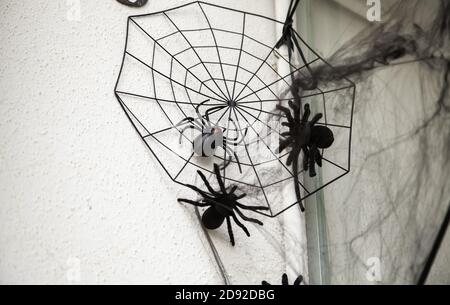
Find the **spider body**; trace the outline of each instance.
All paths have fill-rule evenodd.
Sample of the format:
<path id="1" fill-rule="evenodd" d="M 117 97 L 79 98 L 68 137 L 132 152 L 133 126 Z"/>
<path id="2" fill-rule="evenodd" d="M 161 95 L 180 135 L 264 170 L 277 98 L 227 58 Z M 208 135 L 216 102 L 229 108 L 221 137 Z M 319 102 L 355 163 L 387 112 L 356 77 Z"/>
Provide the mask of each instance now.
<path id="1" fill-rule="evenodd" d="M 246 221 L 260 225 L 264 224 L 256 219 L 250 218 L 243 214 L 241 210 L 258 211 L 268 210 L 268 207 L 258 206 L 248 206 L 239 202 L 239 200 L 244 198 L 247 194 L 236 195 L 237 186 L 233 186 L 226 188 L 220 174 L 220 169 L 218 165 L 214 163 L 214 170 L 220 189 L 219 191 L 214 190 L 202 172 L 198 170 L 198 174 L 206 185 L 208 191 L 204 191 L 192 185 L 185 185 L 188 187 L 197 192 L 202 198 L 201 200 L 195 201 L 187 199 L 178 199 L 178 201 L 190 204 L 199 207 L 208 207 L 202 216 L 202 223 L 207 229 L 214 230 L 222 226 L 225 221 L 226 221 L 231 244 L 234 246 L 235 244 L 234 236 L 231 223 L 231 219 L 245 232 L 248 237 L 250 236 L 248 229 L 241 222 L 237 216 Z"/>
<path id="2" fill-rule="evenodd" d="M 135 7 L 137 8 L 142 7 L 147 4 L 148 0 L 137 0 L 133 1 L 127 0 L 116 0 L 120 3 L 131 7 Z"/>
<path id="3" fill-rule="evenodd" d="M 232 217 L 232 210 L 236 208 L 236 203 L 238 199 L 234 193 L 230 194 L 219 196 L 215 200 L 217 204 L 215 204 L 208 208 L 204 213 L 202 217 L 202 221 L 206 228 L 212 230 L 218 229 L 223 223 L 227 217 Z"/>
<path id="4" fill-rule="evenodd" d="M 179 139 L 180 143 L 186 130 L 191 129 L 200 132 L 200 134 L 194 138 L 193 145 L 193 151 L 197 156 L 206 157 L 212 157 L 216 152 L 217 148 L 222 148 L 229 157 L 225 162 L 223 168 L 228 166 L 231 162 L 233 155 L 238 165 L 240 173 L 242 173 L 241 165 L 236 153 L 233 148 L 241 143 L 244 139 L 245 135 L 241 134 L 238 136 L 231 138 L 225 136 L 224 133 L 227 130 L 211 123 L 209 116 L 211 112 L 223 109 L 227 105 L 212 107 L 207 110 L 206 111 L 204 116 L 201 115 L 199 110 L 200 106 L 204 105 L 208 100 L 198 105 L 196 109 L 197 118 L 191 117 L 187 117 L 178 123 L 176 127 L 187 125 L 181 130 Z M 230 121 L 234 126 L 235 130 L 238 130 L 234 121 L 230 117 Z"/>
<path id="5" fill-rule="evenodd" d="M 204 126 L 202 131 L 200 135 L 195 138 L 193 143 L 194 151 L 198 156 L 207 157 L 211 156 L 208 150 L 209 148 L 213 155 L 218 146 L 222 146 L 224 145 L 223 141 L 224 137 L 222 129 L 215 127 L 209 128 L 209 126 Z"/>
<path id="6" fill-rule="evenodd" d="M 288 128 L 288 131 L 282 133 L 279 145 L 278 152 L 280 153 L 286 149 L 291 148 L 286 163 L 290 167 L 292 164 L 294 178 L 296 195 L 302 211 L 305 211 L 301 201 L 298 174 L 298 158 L 303 151 L 303 169 L 309 172 L 310 177 L 316 177 L 315 164 L 322 166 L 322 156 L 319 150 L 328 148 L 334 143 L 334 136 L 332 131 L 326 126 L 316 126 L 316 124 L 322 117 L 321 113 L 317 114 L 308 122 L 311 113 L 309 104 L 305 104 L 303 116 L 300 116 L 300 104 L 289 100 L 289 108 L 277 104 L 277 109 L 281 111 L 286 116 L 287 122 L 283 122 L 282 125 Z"/>

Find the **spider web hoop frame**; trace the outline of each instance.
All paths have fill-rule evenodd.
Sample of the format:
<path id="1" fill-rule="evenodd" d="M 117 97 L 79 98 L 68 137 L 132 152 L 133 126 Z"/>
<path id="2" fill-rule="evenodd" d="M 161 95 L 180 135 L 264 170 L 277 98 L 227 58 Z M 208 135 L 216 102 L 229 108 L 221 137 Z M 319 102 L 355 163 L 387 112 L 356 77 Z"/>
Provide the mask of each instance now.
<path id="1" fill-rule="evenodd" d="M 285 23 L 269 17 L 200 1 L 196 1 L 158 12 L 128 17 L 125 48 L 118 78 L 114 89 L 117 100 L 133 126 L 149 150 L 173 182 L 185 186 L 195 179 L 197 170 L 211 174 L 210 182 L 215 187 L 212 163 L 224 163 L 228 158 L 227 153 L 219 150 L 210 159 L 197 158 L 192 150 L 194 135 L 181 134 L 180 121 L 188 117 L 196 117 L 195 110 L 198 106 L 203 118 L 208 110 L 211 121 L 225 130 L 225 137 L 232 138 L 245 134 L 243 142 L 236 145 L 236 150 L 243 168 L 243 175 L 239 171 L 235 158 L 222 172 L 225 183 L 238 185 L 239 189 L 247 193 L 246 204 L 268 205 L 269 212 L 257 212 L 268 217 L 276 217 L 298 203 L 292 192 L 282 192 L 286 187 L 293 188 L 293 172 L 286 164 L 287 153 L 277 154 L 278 139 L 283 131 L 281 125 L 268 123 L 270 118 L 279 123 L 285 116 L 274 109 L 277 103 L 285 106 L 293 97 L 290 91 L 292 77 L 297 74 L 307 73 L 307 66 L 324 65 L 331 66 L 318 54 L 294 31 L 301 46 L 312 58 L 306 62 L 299 59 L 295 62 L 279 53 L 275 46 L 279 37 L 272 36 L 274 25 Z M 332 168 L 323 178 L 324 182 L 313 189 L 307 189 L 301 179 L 302 201 L 349 173 L 355 87 L 352 81 L 345 78 L 342 82 L 302 93 L 301 98 L 303 103 L 309 103 L 314 111 L 324 113 L 324 119 L 317 125 L 323 125 L 333 130 L 337 140 L 332 149 L 323 152 L 324 166 Z M 284 61 L 290 66 L 290 72 L 284 76 L 276 70 L 277 61 Z M 237 17 L 242 19 L 241 24 L 228 22 Z M 164 123 L 154 119 L 160 113 Z M 132 34 L 143 39 L 137 42 Z M 303 169 L 297 175 L 303 176 Z"/>

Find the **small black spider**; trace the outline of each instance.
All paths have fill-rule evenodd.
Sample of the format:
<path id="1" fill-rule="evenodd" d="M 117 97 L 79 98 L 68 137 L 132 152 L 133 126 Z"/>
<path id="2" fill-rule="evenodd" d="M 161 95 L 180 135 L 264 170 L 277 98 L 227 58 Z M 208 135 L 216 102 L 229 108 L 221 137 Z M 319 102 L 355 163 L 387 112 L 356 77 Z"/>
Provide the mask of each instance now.
<path id="1" fill-rule="evenodd" d="M 246 194 L 236 195 L 237 186 L 233 186 L 226 188 L 220 174 L 220 169 L 218 165 L 214 163 L 214 171 L 221 191 L 215 191 L 201 171 L 197 172 L 205 184 L 209 192 L 204 191 L 192 185 L 185 185 L 200 194 L 203 198 L 198 201 L 196 201 L 185 199 L 178 199 L 178 201 L 191 204 L 198 207 L 209 207 L 202 216 L 202 222 L 207 229 L 214 230 L 219 228 L 226 219 L 228 232 L 232 246 L 236 245 L 235 244 L 231 223 L 230 216 L 234 221 L 250 238 L 250 234 L 247 228 L 240 222 L 235 213 L 237 213 L 243 220 L 260 225 L 264 225 L 261 221 L 245 216 L 239 209 L 254 211 L 259 211 L 268 210 L 268 207 L 256 206 L 249 206 L 241 204 L 238 201 L 246 196 Z"/>
<path id="2" fill-rule="evenodd" d="M 282 123 L 283 126 L 288 127 L 289 130 L 281 134 L 282 138 L 280 141 L 278 151 L 280 153 L 288 147 L 291 149 L 288 156 L 287 161 L 288 166 L 292 165 L 293 170 L 296 195 L 302 211 L 305 211 L 300 199 L 301 198 L 299 185 L 298 172 L 298 158 L 303 151 L 303 169 L 309 172 L 310 177 L 316 177 L 315 163 L 322 167 L 322 156 L 319 150 L 328 148 L 334 143 L 334 137 L 333 133 L 328 127 L 315 125 L 322 117 L 321 113 L 316 114 L 311 121 L 308 121 L 311 113 L 309 104 L 305 104 L 304 109 L 303 118 L 300 117 L 300 106 L 298 102 L 289 101 L 289 108 L 277 104 L 277 109 L 285 114 L 287 121 Z"/>
<path id="3" fill-rule="evenodd" d="M 200 133 L 193 141 L 194 152 L 199 156 L 206 157 L 213 156 L 218 146 L 225 150 L 229 157 L 222 168 L 226 167 L 230 164 L 233 155 L 239 167 L 240 174 L 242 172 L 241 165 L 236 153 L 232 148 L 242 143 L 247 133 L 247 129 L 245 130 L 245 134 L 232 138 L 224 136 L 225 129 L 211 123 L 209 116 L 211 112 L 225 108 L 226 106 L 218 106 L 209 108 L 205 113 L 204 118 L 200 113 L 199 108 L 210 100 L 206 100 L 198 105 L 196 109 L 197 118 L 187 117 L 180 121 L 176 126 L 177 127 L 187 124 L 181 131 L 179 141 L 181 142 L 184 132 L 189 129 L 193 129 L 199 131 Z M 234 130 L 238 130 L 234 120 L 230 117 L 230 121 L 234 126 Z"/>
<path id="4" fill-rule="evenodd" d="M 303 276 L 301 275 L 297 277 L 293 284 L 295 286 L 300 286 L 303 281 Z M 289 282 L 287 274 L 283 274 L 282 279 L 282 285 L 289 285 Z M 262 281 L 262 285 L 272 285 L 266 281 Z"/>
<path id="5" fill-rule="evenodd" d="M 139 8 L 140 7 L 142 7 L 147 4 L 148 0 L 117 0 L 118 2 L 127 6 Z"/>
<path id="6" fill-rule="evenodd" d="M 295 2 L 291 1 L 287 15 L 284 24 L 281 37 L 275 46 L 279 50 L 284 44 L 287 48 L 289 61 L 291 61 L 294 51 L 297 50 L 309 73 L 309 77 L 298 77 L 293 83 L 294 85 L 292 89 L 313 90 L 317 88 L 318 82 L 311 67 L 304 54 L 297 38 L 297 35 L 293 27 L 295 13 L 298 6 L 301 0 L 295 0 Z M 298 90 L 293 90 L 295 96 Z"/>

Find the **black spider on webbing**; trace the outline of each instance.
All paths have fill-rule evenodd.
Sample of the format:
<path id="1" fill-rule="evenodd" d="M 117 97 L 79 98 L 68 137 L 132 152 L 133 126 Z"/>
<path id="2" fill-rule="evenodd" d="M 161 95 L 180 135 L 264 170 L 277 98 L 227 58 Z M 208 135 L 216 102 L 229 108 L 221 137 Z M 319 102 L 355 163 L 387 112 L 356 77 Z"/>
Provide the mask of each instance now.
<path id="1" fill-rule="evenodd" d="M 295 286 L 300 286 L 304 279 L 302 275 L 301 275 L 297 277 L 293 284 Z M 283 274 L 282 279 L 282 285 L 287 286 L 285 285 L 289 285 L 289 280 L 287 274 Z M 262 285 L 272 285 L 266 281 L 262 281 Z"/>
<path id="2" fill-rule="evenodd" d="M 238 188 L 236 185 L 226 188 L 220 174 L 220 169 L 218 165 L 214 163 L 214 170 L 220 189 L 219 191 L 215 191 L 201 171 L 197 172 L 207 187 L 208 191 L 204 191 L 192 185 L 185 185 L 197 193 L 203 198 L 197 201 L 185 199 L 178 199 L 178 201 L 190 204 L 199 207 L 208 207 L 202 216 L 202 223 L 207 229 L 214 230 L 219 228 L 226 219 L 228 232 L 232 246 L 236 245 L 235 242 L 230 217 L 250 238 L 250 234 L 247 228 L 241 223 L 237 217 L 238 214 L 243 220 L 260 225 L 264 224 L 256 219 L 250 218 L 243 214 L 240 209 L 252 211 L 263 211 L 268 210 L 268 207 L 258 206 L 247 206 L 238 202 L 246 196 L 246 194 L 237 195 L 235 194 Z"/>
<path id="3" fill-rule="evenodd" d="M 301 152 L 303 152 L 303 169 L 309 172 L 310 177 L 316 177 L 315 164 L 322 166 L 322 156 L 319 150 L 328 148 L 334 143 L 334 136 L 332 131 L 326 126 L 315 126 L 322 117 L 321 113 L 317 114 L 308 122 L 311 113 L 309 104 L 305 104 L 303 116 L 300 116 L 300 107 L 299 102 L 289 101 L 289 108 L 277 104 L 277 109 L 286 115 L 287 122 L 282 123 L 283 126 L 288 127 L 288 131 L 281 133 L 282 138 L 280 140 L 278 151 L 280 154 L 284 149 L 291 148 L 286 163 L 288 166 L 292 165 L 294 178 L 296 196 L 299 202 L 301 210 L 304 211 L 300 192 L 298 174 L 298 160 Z"/>
<path id="4" fill-rule="evenodd" d="M 198 109 L 210 100 L 206 100 L 198 105 L 195 110 L 198 118 L 191 117 L 187 117 L 180 121 L 175 127 L 178 127 L 187 124 L 181 131 L 179 140 L 180 144 L 185 131 L 191 129 L 201 132 L 194 140 L 193 143 L 194 153 L 199 156 L 204 157 L 210 157 L 214 155 L 218 147 L 221 147 L 229 156 L 222 168 L 222 169 L 228 166 L 231 162 L 233 155 L 239 167 L 240 174 L 242 173 L 241 164 L 237 155 L 233 148 L 242 143 L 247 133 L 247 128 L 244 134 L 240 131 L 238 136 L 231 138 L 224 136 L 224 132 L 228 129 L 219 127 L 217 124 L 213 124 L 208 117 L 213 112 L 224 108 L 228 106 L 218 106 L 207 109 L 203 117 Z M 228 121 L 233 125 L 234 130 L 238 130 L 236 124 L 231 117 Z"/>
<path id="5" fill-rule="evenodd" d="M 278 50 L 283 45 L 287 46 L 289 62 L 291 62 L 292 56 L 294 51 L 297 50 L 302 60 L 305 64 L 306 69 L 309 71 L 309 77 L 303 78 L 297 78 L 294 83 L 294 76 L 292 73 L 293 82 L 295 85 L 304 90 L 312 90 L 316 89 L 318 85 L 318 81 L 314 75 L 314 72 L 306 58 L 299 42 L 297 38 L 297 35 L 293 27 L 294 19 L 293 19 L 297 8 L 301 0 L 291 0 L 285 22 L 283 28 L 281 37 L 275 46 Z M 297 92 L 295 89 L 293 92 Z"/>

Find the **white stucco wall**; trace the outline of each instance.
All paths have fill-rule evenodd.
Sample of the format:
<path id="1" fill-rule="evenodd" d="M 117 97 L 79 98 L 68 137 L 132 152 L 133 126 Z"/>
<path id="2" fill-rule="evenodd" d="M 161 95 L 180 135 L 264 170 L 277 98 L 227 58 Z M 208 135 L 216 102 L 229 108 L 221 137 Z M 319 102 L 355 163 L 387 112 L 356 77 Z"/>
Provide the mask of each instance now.
<path id="1" fill-rule="evenodd" d="M 220 284 L 221 280 L 212 262 L 201 231 L 192 216 L 192 211 L 182 207 L 176 203 L 178 187 L 171 182 L 154 161 L 126 118 L 112 93 L 122 59 L 127 16 L 166 9 L 190 1 L 150 1 L 145 8 L 138 10 L 128 8 L 113 1 L 80 0 L 80 20 L 74 20 L 78 1 L 4 0 L 0 2 L 0 58 L 0 111 L 2 119 L 0 127 L 0 283 L 117 283 Z M 245 1 L 221 1 L 214 2 L 266 15 L 273 16 L 273 0 Z"/>

